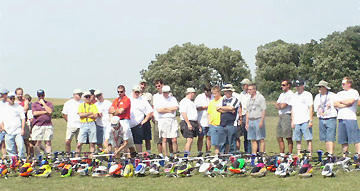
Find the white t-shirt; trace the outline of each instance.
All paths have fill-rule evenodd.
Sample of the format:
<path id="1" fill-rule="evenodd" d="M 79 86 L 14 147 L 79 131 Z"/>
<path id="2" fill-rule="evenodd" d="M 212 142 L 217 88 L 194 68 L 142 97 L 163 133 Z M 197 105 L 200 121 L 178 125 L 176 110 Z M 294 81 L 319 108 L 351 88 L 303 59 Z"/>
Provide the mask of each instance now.
<path id="1" fill-rule="evenodd" d="M 290 102 L 290 104 L 292 107 L 293 123 L 296 124 L 301 124 L 309 121 L 310 119 L 310 108 L 313 104 L 313 98 L 311 93 L 307 91 L 305 91 L 301 94 L 297 93 L 299 92 L 294 93 Z"/>
<path id="2" fill-rule="evenodd" d="M 356 115 L 357 107 L 357 102 L 359 98 L 359 94 L 357 90 L 353 89 L 349 89 L 351 90 L 345 91 L 345 90 L 338 92 L 336 97 L 336 101 L 339 101 L 349 99 L 354 99 L 356 100 L 353 104 L 352 106 L 343 108 L 338 108 L 338 119 L 346 119 L 355 120 L 357 119 Z"/>
<path id="3" fill-rule="evenodd" d="M 161 95 L 161 97 L 157 98 L 156 99 L 156 105 L 154 101 L 154 110 L 157 110 L 159 108 L 171 107 L 176 106 L 178 107 L 179 106 L 177 101 L 175 97 L 171 96 L 170 96 L 167 98 L 166 98 Z M 159 118 L 171 118 L 176 116 L 176 111 L 175 111 L 171 113 L 162 113 L 164 114 L 158 113 Z"/>
<path id="4" fill-rule="evenodd" d="M 21 134 L 21 120 L 24 119 L 25 119 L 25 115 L 23 107 L 16 103 L 15 104 L 11 106 L 8 104 L 4 104 L 1 108 L 1 120 L 4 124 L 4 128 L 7 134 L 15 135 L 20 134 Z"/>
<path id="5" fill-rule="evenodd" d="M 153 95 L 153 106 L 154 108 L 158 105 L 159 101 L 157 101 L 163 97 L 162 94 L 157 93 Z M 159 115 L 156 109 L 154 109 L 153 114 L 155 120 L 158 121 Z"/>
<path id="6" fill-rule="evenodd" d="M 80 128 L 81 123 L 80 122 L 80 117 L 78 114 L 79 105 L 84 102 L 83 100 L 77 101 L 73 99 L 71 99 L 66 102 L 65 103 L 62 112 L 63 114 L 67 115 L 68 120 L 67 124 L 67 128 L 68 127 Z"/>
<path id="7" fill-rule="evenodd" d="M 183 115 L 182 117 L 181 113 L 186 113 L 188 120 L 197 121 L 198 117 L 198 113 L 197 112 L 195 103 L 186 97 L 182 99 L 179 104 L 180 119 L 183 120 L 184 120 Z"/>
<path id="8" fill-rule="evenodd" d="M 287 107 L 283 109 L 279 109 L 278 113 L 279 115 L 286 114 L 291 114 L 291 107 L 290 103 L 292 96 L 294 93 L 290 90 L 286 92 L 282 92 L 279 97 L 277 101 L 277 103 L 286 103 L 288 106 Z"/>
<path id="9" fill-rule="evenodd" d="M 242 115 L 245 115 L 246 113 L 247 108 L 245 107 L 247 106 L 249 102 L 251 97 L 250 94 L 246 93 L 248 92 L 243 91 L 239 94 L 239 98 L 238 98 L 240 101 L 242 109 Z"/>
<path id="10" fill-rule="evenodd" d="M 131 102 L 131 107 L 130 112 L 131 110 L 130 126 L 133 127 L 141 123 L 142 119 L 143 121 L 146 114 L 147 115 L 152 112 L 153 112 L 153 110 L 151 106 L 147 100 L 143 97 L 140 97 L 136 99 L 131 96 L 130 98 Z"/>
<path id="11" fill-rule="evenodd" d="M 214 97 L 212 94 L 210 98 L 205 95 L 205 93 L 201 93 L 203 94 L 200 94 L 196 97 L 194 102 L 196 107 L 199 107 L 208 106 L 210 101 L 215 98 Z M 198 116 L 198 120 L 201 126 L 204 127 L 208 127 L 209 125 L 207 115 L 207 109 L 203 110 L 197 111 Z"/>
<path id="12" fill-rule="evenodd" d="M 317 117 L 324 118 L 330 118 L 335 117 L 337 116 L 337 112 L 333 104 L 336 97 L 336 94 L 332 93 L 334 92 L 329 92 L 325 95 L 321 95 L 320 93 L 315 96 L 314 103 L 314 109 L 316 113 L 317 111 Z"/>
<path id="13" fill-rule="evenodd" d="M 96 118 L 96 124 L 99 126 L 106 127 L 106 128 L 110 125 L 110 121 L 109 110 L 112 104 L 112 102 L 108 100 L 104 100 L 103 102 L 96 102 L 95 105 L 97 106 L 98 110 L 98 112 L 102 114 L 102 117 L 100 117 Z"/>

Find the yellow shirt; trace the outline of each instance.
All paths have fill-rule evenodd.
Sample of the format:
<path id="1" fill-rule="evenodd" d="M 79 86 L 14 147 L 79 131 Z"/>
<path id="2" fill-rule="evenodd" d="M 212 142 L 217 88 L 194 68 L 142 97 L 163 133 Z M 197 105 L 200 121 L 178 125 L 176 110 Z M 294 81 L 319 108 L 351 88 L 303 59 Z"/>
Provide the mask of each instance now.
<path id="1" fill-rule="evenodd" d="M 96 105 L 94 104 L 82 103 L 79 105 L 78 112 L 79 113 L 91 113 L 89 112 L 95 113 L 99 113 Z M 80 118 L 80 122 L 83 123 L 90 122 L 94 122 L 95 120 L 96 119 L 88 118 Z"/>
<path id="2" fill-rule="evenodd" d="M 209 123 L 210 125 L 219 126 L 220 124 L 220 119 L 221 113 L 216 110 L 216 108 L 221 101 L 222 101 L 223 97 L 222 97 L 217 100 L 214 99 L 210 101 L 208 107 L 207 112 L 209 116 Z"/>

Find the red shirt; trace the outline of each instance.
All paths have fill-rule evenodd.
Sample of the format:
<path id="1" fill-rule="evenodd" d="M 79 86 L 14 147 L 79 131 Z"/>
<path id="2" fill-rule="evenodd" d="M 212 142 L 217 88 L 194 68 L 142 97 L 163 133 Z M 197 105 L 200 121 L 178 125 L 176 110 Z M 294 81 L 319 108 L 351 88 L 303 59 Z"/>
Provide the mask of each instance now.
<path id="1" fill-rule="evenodd" d="M 121 119 L 130 119 L 130 114 L 131 116 L 130 111 L 131 103 L 129 98 L 125 95 L 122 99 L 118 98 L 113 101 L 112 106 L 115 109 L 123 108 L 124 110 L 125 111 L 121 114 L 117 115 Z"/>

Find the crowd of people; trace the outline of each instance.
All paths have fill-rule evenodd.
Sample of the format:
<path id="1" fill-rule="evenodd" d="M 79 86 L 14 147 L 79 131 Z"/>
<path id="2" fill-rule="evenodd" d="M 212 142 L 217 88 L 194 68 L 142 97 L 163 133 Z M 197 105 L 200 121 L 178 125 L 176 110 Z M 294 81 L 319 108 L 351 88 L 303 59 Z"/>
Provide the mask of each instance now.
<path id="1" fill-rule="evenodd" d="M 74 89 L 72 98 L 65 103 L 62 111 L 63 117 L 67 124 L 65 142 L 65 152 L 70 153 L 72 139 L 76 141 L 76 153 L 80 156 L 83 144 L 89 144 L 90 151 L 95 153 L 96 149 L 111 151 L 116 155 L 120 152 L 142 152 L 144 141 L 146 150 L 151 154 L 151 140 L 155 143 L 159 154 L 166 158 L 178 152 L 178 142 L 179 132 L 186 140 L 184 154 L 189 156 L 195 136 L 197 139 L 196 147 L 198 152 L 202 154 L 204 141 L 206 152 L 210 152 L 213 146 L 215 154 L 224 153 L 232 153 L 240 150 L 240 137 L 244 136 L 243 141 L 244 151 L 253 154 L 265 151 L 266 127 L 265 129 L 266 102 L 264 97 L 258 90 L 256 84 L 247 79 L 241 80 L 242 92 L 237 93 L 231 84 L 227 84 L 222 87 L 206 85 L 203 89 L 203 93 L 196 95 L 196 90 L 191 87 L 187 88 L 183 98 L 180 102 L 172 95 L 170 86 L 164 84 L 160 78 L 154 81 L 157 93 L 153 95 L 147 91 L 147 82 L 143 80 L 132 88 L 132 93 L 127 96 L 124 85 L 117 86 L 118 97 L 112 102 L 105 99 L 101 90 L 92 89 L 84 92 L 79 89 Z M 313 112 L 315 111 L 319 120 L 319 140 L 325 142 L 327 152 L 333 154 L 335 145 L 337 124 L 338 119 L 338 141 L 342 146 L 344 152 L 348 151 L 349 144 L 355 144 L 356 153 L 360 153 L 360 136 L 356 114 L 359 95 L 358 91 L 351 88 L 353 82 L 351 78 L 345 77 L 342 81 L 343 90 L 336 94 L 332 92 L 328 82 L 322 81 L 315 85 L 319 88 L 319 93 L 313 98 L 311 93 L 304 90 L 305 84 L 303 80 L 295 80 L 296 93 L 292 91 L 290 79 L 281 81 L 282 92 L 279 97 L 275 106 L 278 110 L 279 118 L 276 134 L 280 153 L 285 153 L 287 143 L 288 152 L 293 154 L 293 142 L 296 142 L 297 155 L 301 152 L 302 136 L 307 143 L 307 150 L 312 152 L 313 126 Z M 19 88 L 10 92 L 4 88 L 0 88 L 0 136 L 1 148 L 3 157 L 16 155 L 22 158 L 39 155 L 42 149 L 44 153 L 51 153 L 51 141 L 54 136 L 51 116 L 54 109 L 53 104 L 45 99 L 45 90 L 37 90 L 37 102 L 31 102 L 31 96 L 23 94 L 23 89 Z M 180 124 L 176 118 L 177 110 L 180 114 Z"/>

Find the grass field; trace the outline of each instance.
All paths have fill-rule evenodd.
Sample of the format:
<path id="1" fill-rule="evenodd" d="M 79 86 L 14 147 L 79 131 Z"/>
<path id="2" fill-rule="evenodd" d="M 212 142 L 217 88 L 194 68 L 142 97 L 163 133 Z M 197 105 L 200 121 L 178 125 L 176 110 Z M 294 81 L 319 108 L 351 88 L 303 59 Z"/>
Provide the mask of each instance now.
<path id="1" fill-rule="evenodd" d="M 199 175 L 185 178 L 170 178 L 162 177 L 156 178 L 146 177 L 120 178 L 116 179 L 112 178 L 103 178 L 97 179 L 89 177 L 80 177 L 77 175 L 67 178 L 61 178 L 58 172 L 53 173 L 52 177 L 45 179 L 32 177 L 28 178 L 16 177 L 13 173 L 8 180 L 0 178 L 0 185 L 2 185 L 2 190 L 71 190 L 158 190 L 250 190 L 329 190 L 358 190 L 360 183 L 358 180 L 360 173 L 355 171 L 347 173 L 343 172 L 339 172 L 337 177 L 324 179 L 320 174 L 320 169 L 314 172 L 314 177 L 309 179 L 301 179 L 296 176 L 283 179 L 275 177 L 273 173 L 269 173 L 266 177 L 259 179 L 253 178 L 249 176 L 247 177 L 210 178 Z M 267 136 L 266 141 L 266 152 L 278 152 L 277 142 L 275 138 L 275 129 L 277 122 L 277 117 L 266 117 Z M 53 151 L 58 150 L 64 150 L 64 144 L 66 125 L 63 119 L 53 119 L 55 130 L 55 137 L 53 141 Z M 314 119 L 314 151 L 325 148 L 323 143 L 318 142 L 318 121 Z M 183 150 L 185 140 L 181 137 L 179 140 L 179 150 Z M 340 145 L 336 145 L 336 153 L 340 153 L 341 150 Z M 350 146 L 350 151 L 354 152 L 354 146 Z M 152 152 L 156 153 L 154 144 Z M 84 150 L 88 150 L 86 144 Z M 192 146 L 194 151 L 195 145 Z"/>

